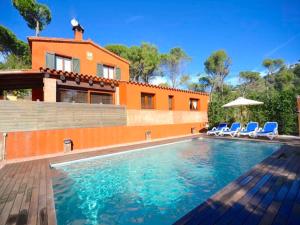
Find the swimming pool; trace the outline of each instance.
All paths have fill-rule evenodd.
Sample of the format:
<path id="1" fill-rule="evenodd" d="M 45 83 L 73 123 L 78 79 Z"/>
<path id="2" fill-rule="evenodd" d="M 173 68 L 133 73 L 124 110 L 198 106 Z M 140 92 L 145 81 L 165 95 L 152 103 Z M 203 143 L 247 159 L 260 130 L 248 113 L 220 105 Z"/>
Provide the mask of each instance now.
<path id="1" fill-rule="evenodd" d="M 238 141 L 207 139 L 196 139 L 134 151 L 70 163 L 54 165 L 57 175 L 53 177 L 53 186 L 57 219 L 59 225 L 68 224 L 145 224 L 150 225 L 171 224 L 187 213 L 226 185 L 280 148 L 280 145 L 261 142 Z"/>

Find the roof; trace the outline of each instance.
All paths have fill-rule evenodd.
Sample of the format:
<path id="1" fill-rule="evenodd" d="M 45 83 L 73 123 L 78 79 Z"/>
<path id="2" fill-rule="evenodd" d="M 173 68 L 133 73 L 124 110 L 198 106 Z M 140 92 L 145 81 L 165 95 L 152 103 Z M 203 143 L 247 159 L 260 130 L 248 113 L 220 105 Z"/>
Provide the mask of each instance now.
<path id="1" fill-rule="evenodd" d="M 206 95 L 209 96 L 209 94 L 205 92 L 200 92 L 188 90 L 181 89 L 168 87 L 161 86 L 147 83 L 144 83 L 132 81 L 121 81 L 121 83 L 124 82 L 130 84 L 142 86 L 149 87 L 153 88 L 162 89 L 173 91 L 183 92 L 187 93 L 196 94 Z"/>
<path id="2" fill-rule="evenodd" d="M 86 40 L 79 40 L 62 38 L 58 38 L 40 37 L 27 37 L 28 41 L 31 47 L 31 42 L 36 41 L 53 42 L 58 42 L 71 43 L 84 44 L 88 44 L 93 46 L 105 52 L 122 61 L 128 64 L 130 64 L 131 63 L 127 60 L 110 51 L 103 47 L 102 47 L 91 40 L 90 39 Z"/>
<path id="3" fill-rule="evenodd" d="M 78 78 L 82 81 L 88 81 L 92 80 L 94 82 L 101 82 L 118 85 L 119 83 L 119 81 L 118 80 L 110 79 L 102 77 L 98 77 L 98 76 L 82 74 L 71 72 L 64 71 L 47 68 L 40 67 L 40 70 L 41 72 L 50 74 L 50 75 L 59 77 L 62 75 L 66 77 L 67 78 L 75 79 Z"/>

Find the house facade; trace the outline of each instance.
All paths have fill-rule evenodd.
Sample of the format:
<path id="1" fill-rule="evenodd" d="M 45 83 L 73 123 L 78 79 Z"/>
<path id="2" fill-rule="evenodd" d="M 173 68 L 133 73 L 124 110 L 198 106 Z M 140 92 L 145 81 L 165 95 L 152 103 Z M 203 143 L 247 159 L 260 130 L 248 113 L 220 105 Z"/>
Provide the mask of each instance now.
<path id="1" fill-rule="evenodd" d="M 0 71 L 0 99 L 3 98 L 3 90 L 26 89 L 32 89 L 32 103 L 0 101 L 3 110 L 0 110 L 1 117 L 4 122 L 0 126 L 0 132 L 7 134 L 5 153 L 7 159 L 57 153 L 63 151 L 63 141 L 70 138 L 74 145 L 74 150 L 139 141 L 183 135 L 196 132 L 206 127 L 208 122 L 207 111 L 209 97 L 207 93 L 184 90 L 130 81 L 129 76 L 129 70 L 130 62 L 109 51 L 90 40 L 83 40 L 83 28 L 79 25 L 73 28 L 74 32 L 74 39 L 39 37 L 28 37 L 32 58 L 32 69 L 24 71 Z"/>

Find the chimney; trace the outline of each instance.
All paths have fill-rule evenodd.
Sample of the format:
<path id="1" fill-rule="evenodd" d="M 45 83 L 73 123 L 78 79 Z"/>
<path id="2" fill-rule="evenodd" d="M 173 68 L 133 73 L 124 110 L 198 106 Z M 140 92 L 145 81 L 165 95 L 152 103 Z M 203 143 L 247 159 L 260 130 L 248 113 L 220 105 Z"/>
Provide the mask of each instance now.
<path id="1" fill-rule="evenodd" d="M 84 30 L 80 25 L 79 23 L 78 25 L 73 27 L 74 35 L 74 39 L 77 40 L 83 40 L 83 36 Z"/>
<path id="2" fill-rule="evenodd" d="M 83 35 L 84 31 L 83 27 L 79 24 L 77 20 L 75 18 L 71 20 L 71 23 L 73 27 L 74 35 L 74 39 L 77 40 L 83 40 Z"/>

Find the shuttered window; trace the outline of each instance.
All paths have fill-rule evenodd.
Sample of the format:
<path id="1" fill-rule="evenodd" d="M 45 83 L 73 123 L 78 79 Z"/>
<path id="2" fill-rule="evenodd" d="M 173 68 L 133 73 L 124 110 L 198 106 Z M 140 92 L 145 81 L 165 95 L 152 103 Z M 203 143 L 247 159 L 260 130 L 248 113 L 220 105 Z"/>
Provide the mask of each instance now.
<path id="1" fill-rule="evenodd" d="M 144 109 L 154 109 L 154 99 L 155 95 L 153 94 L 145 93 L 141 93 L 141 108 Z"/>
<path id="2" fill-rule="evenodd" d="M 114 79 L 118 80 L 121 80 L 121 69 L 117 67 L 116 70 L 116 78 Z"/>
<path id="3" fill-rule="evenodd" d="M 174 105 L 173 101 L 174 97 L 170 95 L 169 97 L 168 95 L 168 106 L 169 110 L 173 110 L 173 103 Z"/>
<path id="4" fill-rule="evenodd" d="M 73 65 L 72 71 L 76 73 L 80 73 L 80 60 L 77 58 L 73 58 L 72 61 L 72 67 Z"/>
<path id="5" fill-rule="evenodd" d="M 99 77 L 103 77 L 103 65 L 101 64 L 97 64 L 97 76 Z"/>
<path id="6" fill-rule="evenodd" d="M 50 53 L 46 53 L 46 67 L 50 69 L 56 69 L 55 64 L 55 54 Z"/>

